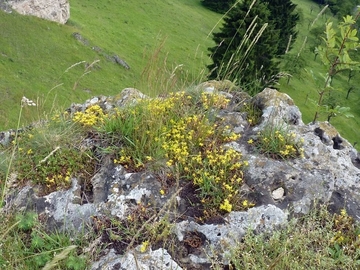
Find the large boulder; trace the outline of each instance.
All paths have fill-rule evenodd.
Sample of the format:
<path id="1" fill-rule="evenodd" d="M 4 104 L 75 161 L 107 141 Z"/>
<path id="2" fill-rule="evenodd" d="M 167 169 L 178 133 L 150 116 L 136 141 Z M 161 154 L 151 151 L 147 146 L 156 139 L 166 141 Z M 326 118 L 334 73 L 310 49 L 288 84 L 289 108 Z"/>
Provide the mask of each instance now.
<path id="1" fill-rule="evenodd" d="M 356 220 L 360 222 L 360 192 L 358 188 L 360 180 L 360 155 L 352 145 L 339 135 L 336 129 L 327 122 L 303 124 L 300 111 L 289 96 L 276 90 L 268 88 L 252 98 L 242 93 L 233 94 L 222 92 L 225 96 L 232 97 L 229 107 L 220 111 L 217 117 L 235 132 L 239 133 L 243 136 L 225 146 L 242 153 L 243 159 L 249 163 L 244 173 L 244 183 L 240 190 L 243 197 L 256 205 L 245 211 L 234 211 L 203 224 L 196 221 L 196 210 L 191 200 L 194 190 L 190 185 L 184 185 L 180 188 L 173 186 L 164 194 L 160 193 L 162 186 L 160 180 L 165 181 L 166 172 L 161 177 L 149 171 L 129 172 L 123 167 L 114 163 L 111 157 L 104 157 L 96 174 L 91 179 L 89 192 L 77 178 L 72 178 L 72 187 L 65 191 L 57 191 L 45 196 L 37 194 L 36 187 L 30 186 L 10 188 L 6 201 L 5 210 L 15 209 L 19 211 L 27 209 L 35 210 L 50 230 L 70 231 L 76 233 L 103 227 L 112 228 L 112 221 L 129 220 L 129 213 L 139 213 L 141 205 L 146 205 L 154 209 L 160 209 L 156 217 L 168 216 L 175 251 L 171 246 L 158 246 L 154 245 L 142 252 L 140 243 L 132 243 L 129 248 L 103 235 L 93 246 L 107 246 L 106 250 L 89 269 L 179 269 L 210 269 L 211 259 L 217 257 L 225 265 L 229 265 L 228 256 L 229 248 L 242 239 L 247 231 L 270 232 L 286 224 L 289 217 L 305 215 L 317 204 L 326 204 L 332 212 L 338 212 L 343 209 Z M 262 154 L 249 140 L 257 140 L 258 133 L 270 126 L 284 127 L 302 141 L 303 155 L 297 158 L 281 160 Z M 128 88 L 115 97 L 97 96 L 81 104 L 74 104 L 67 110 L 71 114 L 96 104 L 110 114 L 115 108 L 131 106 L 140 99 L 149 98 L 136 89 Z M 247 119 L 247 112 L 242 109 L 246 100 L 260 111 L 260 122 L 252 126 Z M 5 145 L 12 140 L 14 131 L 0 133 L 0 143 Z M 224 89 L 215 84 L 203 84 L 202 90 L 208 92 Z M 90 137 L 86 142 L 90 146 L 98 143 Z"/>
<path id="2" fill-rule="evenodd" d="M 63 24 L 67 22 L 70 17 L 70 6 L 68 0 L 16 0 L 12 1 L 8 1 L 8 5 L 19 13 L 25 15 L 30 15 L 42 18 L 48 20 L 57 22 Z"/>

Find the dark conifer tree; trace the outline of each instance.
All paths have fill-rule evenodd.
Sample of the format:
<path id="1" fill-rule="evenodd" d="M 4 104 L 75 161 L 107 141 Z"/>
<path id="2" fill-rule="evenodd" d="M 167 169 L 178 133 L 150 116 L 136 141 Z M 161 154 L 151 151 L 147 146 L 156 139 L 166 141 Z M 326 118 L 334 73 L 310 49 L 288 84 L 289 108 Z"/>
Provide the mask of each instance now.
<path id="1" fill-rule="evenodd" d="M 236 0 L 202 0 L 201 3 L 206 7 L 211 10 L 222 14 L 228 11 L 233 4 L 234 4 Z"/>
<path id="2" fill-rule="evenodd" d="M 263 87 L 267 84 L 272 76 L 278 73 L 278 68 L 275 60 L 279 39 L 279 32 L 269 20 L 271 16 L 267 3 L 263 1 L 256 1 L 254 5 L 250 8 L 254 0 L 243 0 L 233 9 L 229 13 L 224 19 L 224 23 L 218 33 L 214 33 L 213 36 L 216 46 L 209 49 L 213 64 L 208 66 L 210 72 L 209 79 L 228 79 L 236 82 L 250 91 L 261 91 Z M 261 29 L 267 23 L 269 23 L 265 29 L 261 34 Z M 259 33 L 262 36 L 258 37 Z"/>
<path id="3" fill-rule="evenodd" d="M 275 28 L 280 30 L 279 35 L 279 41 L 277 50 L 276 54 L 280 56 L 286 53 L 286 50 L 289 45 L 289 50 L 296 39 L 297 35 L 295 28 L 297 23 L 299 19 L 299 15 L 295 11 L 296 5 L 290 0 L 268 0 L 268 6 L 270 13 L 269 20 L 273 23 Z M 290 39 L 290 44 L 288 43 Z"/>

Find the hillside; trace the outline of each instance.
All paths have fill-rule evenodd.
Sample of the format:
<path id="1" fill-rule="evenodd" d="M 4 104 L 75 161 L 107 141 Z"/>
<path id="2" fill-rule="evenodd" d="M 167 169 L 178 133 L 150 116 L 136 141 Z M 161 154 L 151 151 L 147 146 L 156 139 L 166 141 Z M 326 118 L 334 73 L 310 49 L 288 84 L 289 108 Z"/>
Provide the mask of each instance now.
<path id="1" fill-rule="evenodd" d="M 38 102 L 39 107 L 31 109 L 22 120 L 26 123 L 44 116 L 43 111 L 49 112 L 53 105 L 67 107 L 73 102 L 80 102 L 94 95 L 110 95 L 119 93 L 124 87 L 139 87 L 146 93 L 155 94 L 165 90 L 160 88 L 160 73 L 165 82 L 172 74 L 172 70 L 180 64 L 173 79 L 174 84 L 182 85 L 182 80 L 192 81 L 199 80 L 206 60 L 206 50 L 213 42 L 207 36 L 220 17 L 220 15 L 203 8 L 199 2 L 186 0 L 178 1 L 152 1 L 151 5 L 142 1 L 111 1 L 101 2 L 93 0 L 89 1 L 71 1 L 71 18 L 65 26 L 32 17 L 21 16 L 15 13 L 9 14 L 0 11 L 0 92 L 3 97 L 0 102 L 0 129 L 14 128 L 18 115 L 20 101 L 23 95 Z M 129 64 L 130 70 L 108 60 L 107 56 L 117 55 Z M 85 45 L 74 38 L 73 33 L 78 33 L 87 41 Z M 77 64 L 84 61 L 88 64 L 98 61 L 92 69 L 85 70 L 85 63 Z M 152 72 L 141 73 L 149 67 Z M 87 71 L 91 72 L 83 75 Z"/>

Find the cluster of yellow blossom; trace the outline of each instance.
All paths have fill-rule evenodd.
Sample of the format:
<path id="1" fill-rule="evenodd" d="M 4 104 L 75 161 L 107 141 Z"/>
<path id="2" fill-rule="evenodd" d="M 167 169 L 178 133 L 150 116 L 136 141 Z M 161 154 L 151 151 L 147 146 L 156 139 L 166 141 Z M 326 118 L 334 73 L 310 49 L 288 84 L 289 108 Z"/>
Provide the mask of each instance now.
<path id="1" fill-rule="evenodd" d="M 169 163 L 178 162 L 185 165 L 189 156 L 193 151 L 204 146 L 205 140 L 215 133 L 213 127 L 206 118 L 205 116 L 193 115 L 176 121 L 172 120 L 170 128 L 164 132 L 166 138 L 164 143 L 162 147 L 166 152 L 166 157 L 173 161 Z"/>
<path id="2" fill-rule="evenodd" d="M 140 247 L 140 252 L 142 253 L 146 252 L 149 246 L 150 242 L 147 240 L 143 242 L 142 243 Z"/>
<path id="3" fill-rule="evenodd" d="M 213 93 L 206 92 L 202 92 L 201 96 L 201 100 L 203 108 L 206 110 L 210 108 L 214 108 L 221 109 L 225 108 L 228 104 L 229 103 L 229 99 L 227 99 L 224 95 Z"/>
<path id="4" fill-rule="evenodd" d="M 194 156 L 190 161 L 189 168 L 191 165 L 191 177 L 193 182 L 201 188 L 200 195 L 205 203 L 213 207 L 216 207 L 216 203 L 219 199 L 223 200 L 232 201 L 238 193 L 238 190 L 242 183 L 243 174 L 242 169 L 246 164 L 245 162 L 241 162 L 241 154 L 232 149 L 227 150 L 220 148 L 215 148 L 212 150 L 206 150 L 200 157 L 200 154 Z M 221 206 L 219 210 L 224 210 Z"/>
<path id="5" fill-rule="evenodd" d="M 176 121 L 172 120 L 170 129 L 164 132 L 166 138 L 163 145 L 168 160 L 166 164 L 170 167 L 176 163 L 182 170 L 182 174 L 191 179 L 194 184 L 200 187 L 200 197 L 209 208 L 214 207 L 223 210 L 219 205 L 218 201 L 226 199 L 229 203 L 238 192 L 238 189 L 242 183 L 242 179 L 243 175 L 241 169 L 245 164 L 241 162 L 242 154 L 232 149 L 225 149 L 220 146 L 222 143 L 238 139 L 240 136 L 230 131 L 229 127 L 225 127 L 210 123 L 206 116 L 192 115 Z M 230 209 L 228 205 L 226 209 Z"/>
<path id="6" fill-rule="evenodd" d="M 225 210 L 227 212 L 231 212 L 232 208 L 232 206 L 229 201 L 230 200 L 226 199 L 222 202 L 224 203 L 221 203 L 219 208 L 221 209 L 219 210 Z"/>
<path id="7" fill-rule="evenodd" d="M 68 186 L 69 185 L 71 181 L 70 177 L 71 175 L 71 173 L 68 169 L 65 174 L 61 174 L 61 173 L 51 176 L 47 176 L 45 180 L 45 183 L 48 188 L 64 186 Z"/>
<path id="8" fill-rule="evenodd" d="M 254 144 L 259 148 L 261 152 L 269 155 L 273 157 L 282 158 L 293 158 L 298 156 L 303 157 L 304 155 L 304 150 L 301 146 L 303 143 L 303 137 L 299 140 L 295 132 L 288 132 L 280 128 L 274 127 L 269 127 L 258 133 L 258 138 L 254 143 L 254 139 L 249 139 L 248 142 L 250 144 Z"/>
<path id="9" fill-rule="evenodd" d="M 132 160 L 131 156 L 128 156 L 123 148 L 120 152 L 120 157 L 118 159 L 114 159 L 114 164 L 120 164 L 125 165 L 125 169 L 127 165 L 125 164 L 129 164 Z"/>
<path id="10" fill-rule="evenodd" d="M 281 149 L 284 149 L 279 151 L 280 155 L 284 157 L 296 155 L 297 154 L 297 150 L 294 146 L 294 145 L 285 144 L 283 148 Z"/>
<path id="11" fill-rule="evenodd" d="M 75 122 L 77 122 L 86 127 L 91 127 L 103 122 L 106 115 L 103 111 L 101 107 L 98 105 L 94 105 L 89 107 L 83 112 L 78 112 L 74 113 L 73 120 Z"/>
<path id="12" fill-rule="evenodd" d="M 208 117 L 207 111 L 210 107 L 215 109 L 224 108 L 229 101 L 221 95 L 202 93 L 198 102 L 191 96 L 185 92 L 177 92 L 161 98 L 142 100 L 133 106 L 117 113 L 114 119 L 110 118 L 105 121 L 112 121 L 119 126 L 118 133 L 125 134 L 125 146 L 114 162 L 137 169 L 134 160 L 144 166 L 159 158 L 164 160 L 170 170 L 176 170 L 183 177 L 188 179 L 199 187 L 199 197 L 204 203 L 205 209 L 216 209 L 216 211 L 231 211 L 231 203 L 236 201 L 235 197 L 242 183 L 243 174 L 242 169 L 248 162 L 242 162 L 240 153 L 232 149 L 224 149 L 220 146 L 227 142 L 237 140 L 241 135 L 233 133 L 230 127 L 217 124 L 214 119 Z M 159 194 L 165 194 L 163 188 Z M 222 202 L 224 207 L 219 207 Z"/>

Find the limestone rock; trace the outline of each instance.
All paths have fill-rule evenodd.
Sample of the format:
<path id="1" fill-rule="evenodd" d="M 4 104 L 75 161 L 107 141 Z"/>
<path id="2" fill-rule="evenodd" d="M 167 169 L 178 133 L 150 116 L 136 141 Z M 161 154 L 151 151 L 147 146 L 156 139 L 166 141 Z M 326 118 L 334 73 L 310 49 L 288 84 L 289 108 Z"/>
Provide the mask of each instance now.
<path id="1" fill-rule="evenodd" d="M 6 209 L 34 209 L 45 221 L 50 229 L 70 230 L 76 232 L 91 228 L 91 216 L 101 216 L 111 219 L 126 219 L 128 211 L 140 204 L 150 205 L 155 209 L 163 209 L 167 205 L 172 205 L 171 211 L 168 215 L 173 228 L 175 252 L 166 247 L 149 247 L 145 253 L 141 252 L 137 243 L 125 254 L 115 254 L 119 250 L 108 248 L 107 254 L 92 264 L 91 269 L 133 269 L 135 259 L 142 269 L 209 269 L 212 256 L 220 260 L 224 265 L 228 264 L 227 255 L 229 248 L 242 238 L 249 229 L 257 233 L 274 231 L 287 222 L 289 216 L 296 216 L 308 213 L 315 203 L 328 204 L 333 212 L 345 208 L 348 214 L 360 222 L 360 192 L 358 188 L 360 181 L 360 154 L 327 121 L 307 125 L 303 123 L 300 112 L 290 97 L 273 89 L 266 89 L 251 99 L 241 93 L 241 96 L 262 110 L 262 119 L 259 125 L 251 126 L 247 120 L 246 113 L 241 110 L 243 98 L 238 99 L 231 93 L 225 93 L 234 101 L 229 107 L 220 111 L 216 117 L 234 131 L 239 133 L 243 136 L 236 141 L 228 143 L 224 146 L 241 152 L 244 160 L 249 164 L 244 172 L 244 183 L 239 193 L 257 206 L 242 212 L 233 212 L 220 217 L 220 221 L 207 224 L 198 224 L 193 216 L 187 215 L 190 205 L 186 203 L 195 190 L 188 191 L 186 199 L 174 188 L 161 195 L 162 184 L 154 174 L 147 171 L 132 173 L 127 172 L 124 167 L 115 165 L 110 157 L 102 159 L 102 163 L 98 171 L 91 179 L 92 195 L 83 196 L 83 188 L 76 178 L 72 178 L 72 187 L 66 191 L 58 191 L 42 197 L 36 196 L 36 187 L 12 188 L 6 199 Z M 291 132 L 295 133 L 298 139 L 303 139 L 304 158 L 277 160 L 262 154 L 259 150 L 247 142 L 250 137 L 256 139 L 257 132 L 264 129 L 268 125 L 281 125 Z M 85 110 L 90 106 L 97 104 L 108 112 L 117 107 L 124 107 L 136 103 L 138 99 L 149 98 L 137 90 L 132 88 L 127 88 L 115 97 L 98 96 L 88 100 L 83 104 L 73 104 L 68 111 L 72 113 Z M 213 92 L 218 91 L 216 83 L 202 84 L 202 90 Z M 0 142 L 10 142 L 14 132 L 0 133 Z M 186 248 L 186 243 L 191 243 L 191 248 Z M 89 139 L 89 148 L 94 142 Z M 181 216 L 181 220 L 174 218 Z"/>
<path id="2" fill-rule="evenodd" d="M 166 250 L 161 248 L 156 250 L 151 250 L 148 252 L 143 254 L 139 252 L 134 253 L 133 251 L 128 253 L 124 256 L 119 256 L 112 250 L 106 255 L 92 265 L 91 270 L 114 269 L 119 269 L 136 270 L 140 269 L 145 270 L 159 269 L 164 270 L 181 270 L 182 268 L 174 261 Z"/>
<path id="3" fill-rule="evenodd" d="M 302 116 L 299 108 L 295 105 L 293 101 L 287 94 L 279 92 L 274 89 L 266 88 L 252 99 L 252 103 L 256 105 L 260 109 L 263 111 L 262 120 L 262 125 L 269 123 L 274 124 L 295 124 L 293 125 L 303 124 L 302 120 Z"/>
<path id="4" fill-rule="evenodd" d="M 14 0 L 7 3 L 15 10 L 19 13 L 25 15 L 30 15 L 42 18 L 48 20 L 57 22 L 63 24 L 67 22 L 70 17 L 70 6 L 68 0 Z"/>
<path id="5" fill-rule="evenodd" d="M 236 245 L 237 241 L 240 241 L 248 230 L 253 230 L 257 232 L 269 232 L 282 225 L 286 224 L 287 220 L 287 214 L 280 209 L 273 205 L 263 205 L 263 206 L 251 208 L 246 212 L 232 212 L 225 218 L 225 224 L 209 224 L 199 225 L 198 223 L 191 221 L 184 221 L 176 224 L 175 233 L 177 236 L 179 241 L 186 241 L 186 238 L 189 232 L 193 232 L 204 235 L 205 239 L 204 242 L 210 243 L 204 247 L 204 253 L 197 254 L 193 254 L 189 257 L 193 264 L 202 264 L 211 263 L 209 258 L 213 257 L 218 257 L 220 251 L 223 251 L 222 256 L 225 264 L 230 263 L 226 261 L 227 250 L 228 252 L 230 247 Z"/>

